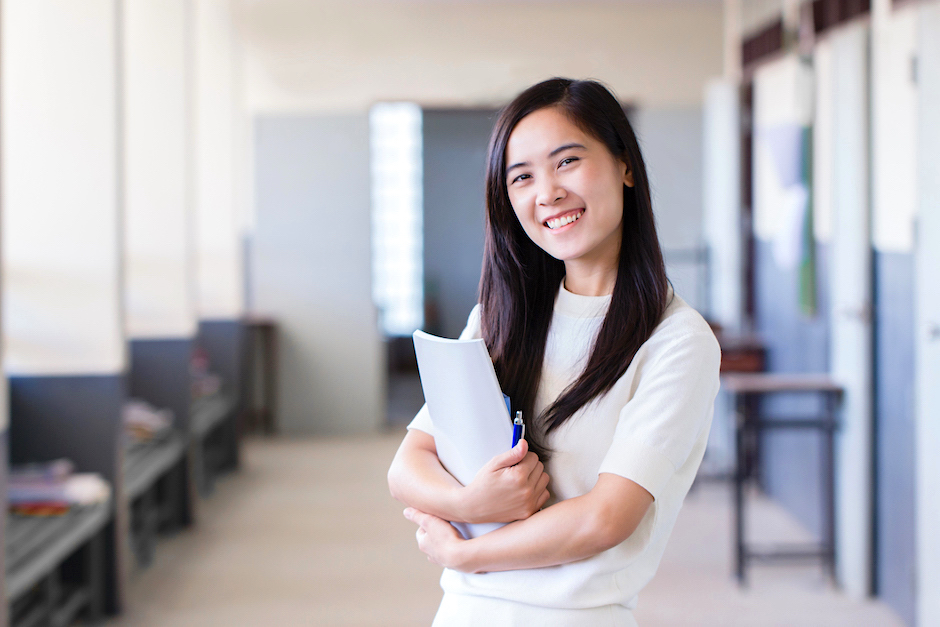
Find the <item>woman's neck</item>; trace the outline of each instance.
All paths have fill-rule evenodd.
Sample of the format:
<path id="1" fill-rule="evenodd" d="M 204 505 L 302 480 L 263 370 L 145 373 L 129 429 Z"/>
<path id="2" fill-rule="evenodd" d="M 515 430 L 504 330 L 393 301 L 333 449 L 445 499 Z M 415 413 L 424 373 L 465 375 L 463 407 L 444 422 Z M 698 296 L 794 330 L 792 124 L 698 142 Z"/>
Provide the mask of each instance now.
<path id="1" fill-rule="evenodd" d="M 565 289 L 574 294 L 585 296 L 604 296 L 612 294 L 616 280 L 617 274 L 617 267 L 599 267 L 592 264 L 589 268 L 573 262 L 565 262 L 566 274 L 564 281 Z"/>

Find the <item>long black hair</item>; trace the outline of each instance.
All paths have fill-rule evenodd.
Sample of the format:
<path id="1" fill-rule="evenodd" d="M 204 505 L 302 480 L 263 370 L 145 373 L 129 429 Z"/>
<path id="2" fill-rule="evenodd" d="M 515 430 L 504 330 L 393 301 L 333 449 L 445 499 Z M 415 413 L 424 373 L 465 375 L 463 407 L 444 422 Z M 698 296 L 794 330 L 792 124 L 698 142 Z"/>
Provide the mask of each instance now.
<path id="1" fill-rule="evenodd" d="M 486 177 L 486 220 L 484 258 L 480 286 L 480 300 L 482 307 L 482 333 L 504 392 L 510 396 L 514 412 L 521 409 L 528 418 L 526 436 L 532 450 L 545 460 L 550 454 L 544 437 L 566 422 L 583 406 L 610 390 L 627 369 L 639 347 L 649 338 L 668 304 L 668 281 L 656 232 L 647 173 L 634 132 L 618 100 L 598 82 L 553 78 L 526 89 L 500 112 L 489 143 Z M 622 232 L 617 275 L 611 301 L 585 369 L 541 415 L 532 419 L 555 298 L 565 273 L 565 264 L 539 248 L 525 233 L 512 208 L 508 194 L 506 176 L 506 145 L 513 130 L 522 118 L 545 107 L 556 107 L 581 129 L 603 143 L 614 157 L 622 160 L 633 174 L 634 187 L 623 186 L 623 209 Z"/>

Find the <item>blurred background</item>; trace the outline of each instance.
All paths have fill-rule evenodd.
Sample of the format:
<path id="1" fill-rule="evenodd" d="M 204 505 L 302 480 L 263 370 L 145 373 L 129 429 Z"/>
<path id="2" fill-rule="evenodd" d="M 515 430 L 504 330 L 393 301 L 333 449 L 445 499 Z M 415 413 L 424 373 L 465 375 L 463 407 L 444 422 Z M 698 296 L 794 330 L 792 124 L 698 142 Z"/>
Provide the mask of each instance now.
<path id="1" fill-rule="evenodd" d="M 931 0 L 654 0 L 0 0 L 0 321 L 5 376 L 0 387 L 0 493 L 10 512 L 1 518 L 0 625 L 25 625 L 427 625 L 439 602 L 438 572 L 414 547 L 413 529 L 387 493 L 385 472 L 408 422 L 423 402 L 410 336 L 416 328 L 455 338 L 477 298 L 483 239 L 483 173 L 487 139 L 499 109 L 523 88 L 552 76 L 599 79 L 616 92 L 637 132 L 651 178 L 660 237 L 674 289 L 712 323 L 723 347 L 723 380 L 707 454 L 657 577 L 641 597 L 636 615 L 643 625 L 940 625 L 940 288 L 940 2 Z"/>

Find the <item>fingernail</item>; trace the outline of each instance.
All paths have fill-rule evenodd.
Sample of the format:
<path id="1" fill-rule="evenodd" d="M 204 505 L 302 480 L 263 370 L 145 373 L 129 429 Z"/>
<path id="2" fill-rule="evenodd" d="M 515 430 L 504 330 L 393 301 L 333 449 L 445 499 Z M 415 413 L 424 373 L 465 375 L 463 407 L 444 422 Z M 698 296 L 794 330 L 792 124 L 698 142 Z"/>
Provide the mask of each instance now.
<path id="1" fill-rule="evenodd" d="M 404 517 L 405 517 L 410 520 L 414 510 L 413 509 L 413 508 L 408 507 L 410 508 L 406 508 L 403 512 Z"/>

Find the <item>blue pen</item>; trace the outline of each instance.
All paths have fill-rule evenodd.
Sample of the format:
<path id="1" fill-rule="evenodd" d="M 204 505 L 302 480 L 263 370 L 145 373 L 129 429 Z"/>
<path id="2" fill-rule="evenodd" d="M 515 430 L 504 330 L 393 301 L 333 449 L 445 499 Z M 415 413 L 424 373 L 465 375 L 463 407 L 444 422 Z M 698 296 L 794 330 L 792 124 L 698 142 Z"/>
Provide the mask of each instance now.
<path id="1" fill-rule="evenodd" d="M 515 447 L 522 438 L 523 440 L 525 433 L 525 425 L 522 416 L 522 411 L 517 411 L 513 423 L 513 439 L 512 446 Z"/>

